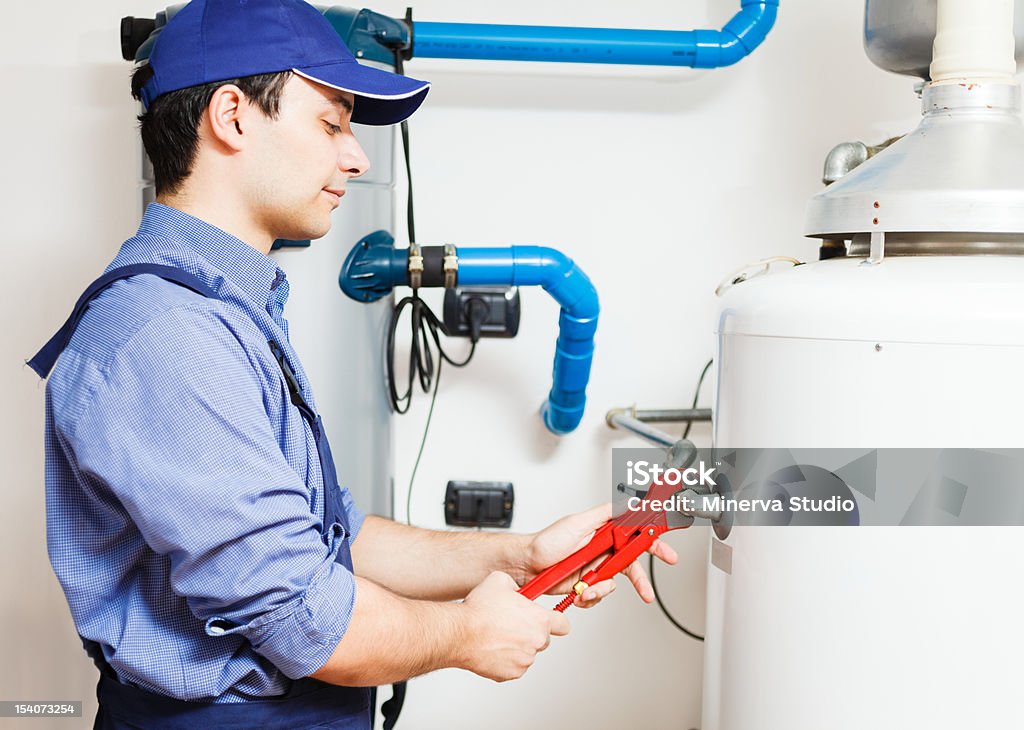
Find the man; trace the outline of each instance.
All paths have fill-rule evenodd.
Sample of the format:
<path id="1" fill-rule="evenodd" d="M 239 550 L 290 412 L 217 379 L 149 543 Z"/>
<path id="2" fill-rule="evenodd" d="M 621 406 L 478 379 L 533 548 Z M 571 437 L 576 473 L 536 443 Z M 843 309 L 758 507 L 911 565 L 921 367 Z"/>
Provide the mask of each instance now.
<path id="1" fill-rule="evenodd" d="M 268 254 L 275 238 L 316 239 L 325 235 L 348 182 L 370 167 L 349 124 L 393 124 L 412 114 L 428 92 L 426 83 L 358 65 L 320 12 L 298 0 L 193 0 L 162 29 L 147 65 L 133 77 L 133 91 L 147 105 L 140 132 L 155 169 L 157 199 L 103 276 L 89 288 L 66 326 L 30 364 L 43 376 L 52 371 L 47 388 L 46 469 L 49 552 L 83 642 L 100 669 L 98 728 L 369 728 L 372 712 L 369 688 L 445 667 L 460 667 L 500 682 L 521 676 L 553 637 L 569 633 L 567 618 L 520 597 L 518 586 L 582 545 L 611 514 L 608 505 L 562 519 L 534 536 L 430 532 L 363 515 L 338 483 L 309 382 L 289 341 L 283 311 L 289 284 Z M 588 588 L 576 604 L 592 607 L 615 587 L 609 580 Z M 648 580 L 636 563 L 626 572 L 644 601 L 654 600 Z M 654 553 L 671 564 L 677 556 L 659 542 Z"/>

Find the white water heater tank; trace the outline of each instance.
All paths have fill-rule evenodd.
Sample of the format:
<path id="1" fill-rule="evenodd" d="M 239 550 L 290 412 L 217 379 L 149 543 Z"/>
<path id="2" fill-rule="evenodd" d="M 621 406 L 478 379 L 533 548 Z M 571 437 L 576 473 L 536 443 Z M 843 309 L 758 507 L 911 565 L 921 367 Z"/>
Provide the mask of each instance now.
<path id="1" fill-rule="evenodd" d="M 1024 531 L 1017 528 L 918 527 L 798 528 L 736 527 L 725 541 L 732 564 L 709 566 L 703 730 L 848 730 L 912 728 L 1024 727 L 1024 705 L 1019 698 L 1019 657 L 1024 656 L 1024 581 L 1017 580 L 1024 553 Z M 714 438 L 717 446 L 734 447 L 1020 447 L 1024 440 L 1024 258 L 1020 256 L 898 256 L 871 267 L 861 258 L 837 258 L 760 276 L 733 287 L 723 298 L 718 322 L 719 354 Z"/>

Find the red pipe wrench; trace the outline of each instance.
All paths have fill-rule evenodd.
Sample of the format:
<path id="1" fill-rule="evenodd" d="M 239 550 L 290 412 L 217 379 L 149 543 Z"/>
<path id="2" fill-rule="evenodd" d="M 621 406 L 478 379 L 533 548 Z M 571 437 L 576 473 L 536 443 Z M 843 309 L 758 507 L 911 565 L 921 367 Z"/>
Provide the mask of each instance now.
<path id="1" fill-rule="evenodd" d="M 690 525 L 669 526 L 667 514 L 676 510 L 654 510 L 649 506 L 651 502 L 668 503 L 679 487 L 655 482 L 647 494 L 640 510 L 628 510 L 618 517 L 610 520 L 597 530 L 586 545 L 554 565 L 541 572 L 520 589 L 519 593 L 532 600 L 546 593 L 605 553 L 611 553 L 601 563 L 581 576 L 567 595 L 553 609 L 563 613 L 589 586 L 615 576 L 648 550 L 659 536 L 672 529 L 680 529 Z"/>

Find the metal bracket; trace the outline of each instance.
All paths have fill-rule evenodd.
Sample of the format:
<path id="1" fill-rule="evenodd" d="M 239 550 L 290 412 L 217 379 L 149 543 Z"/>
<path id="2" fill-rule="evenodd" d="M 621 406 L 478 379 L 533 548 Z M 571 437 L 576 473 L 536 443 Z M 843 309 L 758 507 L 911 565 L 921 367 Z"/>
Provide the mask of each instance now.
<path id="1" fill-rule="evenodd" d="M 444 244 L 443 268 L 444 278 L 444 286 L 446 289 L 455 288 L 457 280 L 458 264 L 457 250 L 454 244 Z"/>
<path id="2" fill-rule="evenodd" d="M 424 266 L 421 249 L 418 244 L 411 243 L 409 249 L 408 261 L 409 285 L 413 290 L 417 290 L 421 285 Z"/>
<path id="3" fill-rule="evenodd" d="M 866 261 L 861 265 L 869 265 L 873 266 L 881 263 L 884 257 L 885 235 L 885 231 L 872 231 L 871 234 L 869 255 Z"/>

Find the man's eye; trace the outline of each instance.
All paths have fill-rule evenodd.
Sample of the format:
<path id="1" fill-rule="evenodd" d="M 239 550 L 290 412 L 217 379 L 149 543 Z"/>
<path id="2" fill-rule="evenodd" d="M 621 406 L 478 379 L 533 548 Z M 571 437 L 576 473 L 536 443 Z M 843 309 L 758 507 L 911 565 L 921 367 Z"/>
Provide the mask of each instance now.
<path id="1" fill-rule="evenodd" d="M 325 121 L 324 123 L 326 127 L 327 132 L 332 136 L 341 132 L 342 131 L 341 127 L 330 123 Z"/>

